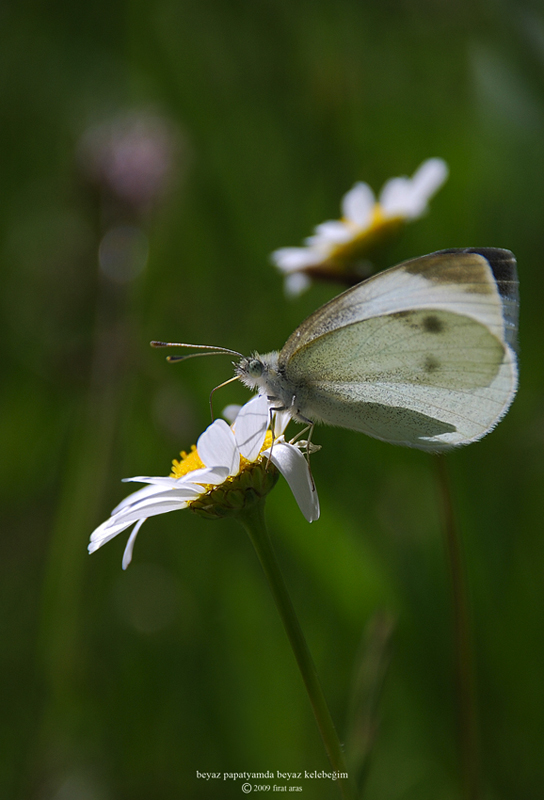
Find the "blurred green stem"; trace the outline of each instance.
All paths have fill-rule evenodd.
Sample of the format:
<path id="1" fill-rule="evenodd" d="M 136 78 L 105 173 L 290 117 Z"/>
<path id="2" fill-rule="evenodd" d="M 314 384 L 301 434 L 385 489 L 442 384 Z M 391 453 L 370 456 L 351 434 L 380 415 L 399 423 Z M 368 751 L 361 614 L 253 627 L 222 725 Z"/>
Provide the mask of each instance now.
<path id="1" fill-rule="evenodd" d="M 86 543 L 103 503 L 115 441 L 116 429 L 125 390 L 125 377 L 130 334 L 130 295 L 126 287 L 119 288 L 99 274 L 92 358 L 89 364 L 89 381 L 86 393 L 79 398 L 79 407 L 75 413 L 66 461 L 66 473 L 53 527 L 44 572 L 41 617 L 37 654 L 47 686 L 41 725 L 37 730 L 38 771 L 62 772 L 73 758 L 77 738 L 85 727 L 81 688 L 86 678 L 83 654 L 84 645 L 80 617 L 85 595 Z"/>
<path id="2" fill-rule="evenodd" d="M 477 719 L 473 656 L 468 601 L 460 535 L 456 526 L 449 480 L 445 458 L 439 455 L 434 458 L 442 501 L 444 534 L 450 570 L 453 613 L 456 680 L 457 688 L 459 742 L 463 787 L 463 797 L 467 800 L 477 800 L 480 796 L 478 727 Z"/>
<path id="3" fill-rule="evenodd" d="M 346 758 L 349 770 L 361 798 L 370 770 L 373 752 L 379 728 L 380 718 L 379 712 L 383 689 L 391 658 L 391 647 L 395 621 L 391 614 L 382 609 L 375 612 L 366 625 L 355 664 L 349 708 L 346 741 Z"/>
<path id="4" fill-rule="evenodd" d="M 343 751 L 320 684 L 316 669 L 285 584 L 266 527 L 264 517 L 264 498 L 252 506 L 245 509 L 239 518 L 254 546 L 266 576 L 307 690 L 317 724 L 321 734 L 328 757 L 333 768 L 339 775 L 338 783 L 343 800 L 356 800 L 356 794 L 348 775 Z"/>

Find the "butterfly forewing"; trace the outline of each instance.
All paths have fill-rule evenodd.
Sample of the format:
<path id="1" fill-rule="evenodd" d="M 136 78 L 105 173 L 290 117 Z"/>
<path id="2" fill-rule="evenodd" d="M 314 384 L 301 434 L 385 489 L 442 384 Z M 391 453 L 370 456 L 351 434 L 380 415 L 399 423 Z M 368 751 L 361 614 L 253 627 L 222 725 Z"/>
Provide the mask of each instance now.
<path id="1" fill-rule="evenodd" d="M 517 327 L 517 295 L 512 291 L 503 302 L 489 259 L 476 252 L 462 250 L 435 253 L 405 262 L 378 274 L 335 297 L 307 318 L 290 337 L 281 352 L 279 361 L 286 362 L 297 349 L 325 333 L 356 321 L 412 309 L 439 308 L 471 316 L 486 325 L 501 338 L 504 338 L 505 324 L 504 302 L 508 302 L 510 311 L 508 318 L 513 328 Z M 510 279 L 508 284 L 503 279 L 502 286 L 517 286 L 515 259 L 509 251 L 495 249 L 490 252 L 509 255 L 500 262 L 505 265 L 502 272 L 508 271 Z"/>

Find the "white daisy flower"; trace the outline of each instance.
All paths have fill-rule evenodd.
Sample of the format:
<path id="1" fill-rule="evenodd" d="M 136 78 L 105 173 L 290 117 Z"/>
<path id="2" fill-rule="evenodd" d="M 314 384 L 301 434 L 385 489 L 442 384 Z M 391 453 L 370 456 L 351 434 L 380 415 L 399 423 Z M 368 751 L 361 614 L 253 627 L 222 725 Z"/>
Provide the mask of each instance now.
<path id="1" fill-rule="evenodd" d="M 377 200 L 369 185 L 360 181 L 341 199 L 342 219 L 325 222 L 317 226 L 313 235 L 305 239 L 305 247 L 286 247 L 274 251 L 271 256 L 272 261 L 285 275 L 285 289 L 288 296 L 297 296 L 309 286 L 312 277 L 339 278 L 348 271 L 346 267 L 360 260 L 385 239 L 389 238 L 407 222 L 421 217 L 427 210 L 429 200 L 444 183 L 448 175 L 448 166 L 441 158 L 432 158 L 423 162 L 411 178 L 405 177 L 392 178 L 385 183 Z"/>
<path id="2" fill-rule="evenodd" d="M 278 476 L 276 470 L 269 466 L 269 460 L 287 480 L 300 509 L 310 523 L 319 518 L 319 501 L 306 459 L 301 451 L 301 442 L 296 445 L 286 442 L 283 435 L 288 419 L 287 415 L 274 414 L 274 437 L 269 428 L 270 414 L 268 401 L 264 395 L 256 395 L 240 409 L 232 426 L 221 419 L 214 421 L 199 438 L 189 454 L 182 452 L 180 460 L 174 460 L 170 477 L 135 477 L 124 480 L 149 484 L 125 498 L 112 512 L 111 516 L 92 533 L 88 550 L 92 553 L 121 532 L 134 525 L 124 552 L 122 565 L 125 570 L 131 561 L 135 539 L 142 524 L 148 517 L 188 507 L 209 518 L 218 518 L 240 512 L 246 504 L 266 495 L 274 485 Z"/>

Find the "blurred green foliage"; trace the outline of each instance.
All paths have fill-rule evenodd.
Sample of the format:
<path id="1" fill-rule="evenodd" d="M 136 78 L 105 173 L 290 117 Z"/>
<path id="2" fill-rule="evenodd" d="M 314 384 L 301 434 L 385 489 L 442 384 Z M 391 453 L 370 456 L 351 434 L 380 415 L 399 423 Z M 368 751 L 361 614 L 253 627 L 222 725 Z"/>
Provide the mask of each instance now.
<path id="1" fill-rule="evenodd" d="M 187 512 L 149 519 L 138 538 L 133 565 L 122 573 L 123 534 L 90 559 L 85 551 L 90 532 L 125 494 L 122 476 L 167 474 L 171 459 L 190 445 L 209 422 L 208 391 L 231 374 L 228 360 L 204 359 L 173 367 L 147 345 L 152 338 L 221 344 L 245 352 L 278 348 L 301 320 L 336 291 L 319 285 L 291 304 L 284 299 L 281 279 L 267 262 L 273 248 L 299 244 L 318 222 L 338 216 L 341 195 L 360 179 L 379 189 L 388 176 L 411 174 L 426 157 L 445 157 L 452 173 L 425 218 L 411 225 L 390 252 L 390 263 L 445 247 L 506 246 L 518 256 L 522 296 L 520 393 L 511 411 L 491 437 L 448 458 L 464 549 L 472 611 L 481 740 L 482 798 L 537 800 L 544 793 L 544 538 L 542 534 L 544 460 L 542 239 L 544 206 L 544 10 L 537 1 L 463 2 L 369 0 L 158 0 L 148 3 L 11 3 L 1 8 L 0 87 L 0 235 L 2 262 L 0 461 L 4 521 L 0 545 L 2 606 L 0 796 L 33 800 L 157 800 L 241 796 L 240 783 L 198 781 L 195 772 L 329 769 L 304 690 L 251 545 L 234 521 L 208 523 Z M 379 620 L 393 628 L 390 661 L 368 739 L 372 745 L 365 798 L 372 800 L 449 800 L 460 796 L 449 584 L 433 461 L 424 453 L 404 451 L 344 430 L 320 429 L 313 438 L 324 447 L 312 460 L 323 516 L 309 527 L 282 480 L 267 501 L 272 536 L 341 735 L 347 728 L 350 689 L 364 639 L 363 662 L 380 657 Z M 114 194 L 104 175 L 92 171 L 88 132 L 128 114 L 161 121 L 161 147 L 169 182 L 152 201 Z M 116 281 L 98 269 L 98 245 L 111 225 L 126 225 L 148 236 L 148 266 L 131 280 Z M 217 407 L 248 399 L 243 386 L 231 385 L 215 398 Z M 304 783 L 307 797 L 336 798 L 334 783 Z"/>

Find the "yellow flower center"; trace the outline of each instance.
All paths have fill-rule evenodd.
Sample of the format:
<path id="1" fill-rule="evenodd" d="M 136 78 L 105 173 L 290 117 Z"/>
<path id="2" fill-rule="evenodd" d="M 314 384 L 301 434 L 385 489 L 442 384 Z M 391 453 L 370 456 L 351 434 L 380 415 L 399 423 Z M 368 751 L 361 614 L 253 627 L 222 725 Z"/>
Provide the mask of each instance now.
<path id="1" fill-rule="evenodd" d="M 264 441 L 259 454 L 272 446 L 273 438 L 271 430 L 267 430 Z M 241 455 L 240 458 L 240 472 L 247 468 L 252 464 L 255 463 L 250 461 Z"/>
<path id="2" fill-rule="evenodd" d="M 352 223 L 349 224 L 354 228 L 352 238 L 346 242 L 340 243 L 333 246 L 329 256 L 325 263 L 329 263 L 333 267 L 344 269 L 345 265 L 371 254 L 375 248 L 380 246 L 386 241 L 394 237 L 402 227 L 405 222 L 405 217 L 400 215 L 394 216 L 389 216 L 384 213 L 380 204 L 376 203 L 373 209 L 371 220 L 367 227 L 360 229 Z"/>
<path id="3" fill-rule="evenodd" d="M 191 445 L 191 451 L 188 455 L 185 451 L 181 451 L 180 456 L 180 460 L 174 459 L 172 463 L 172 467 L 170 477 L 179 478 L 197 469 L 200 469 L 205 467 L 199 456 L 195 445 Z"/>
<path id="4" fill-rule="evenodd" d="M 376 203 L 374 207 L 373 212 L 371 223 L 369 227 L 371 228 L 380 225 L 388 219 L 385 215 L 380 204 Z M 388 218 L 391 219 L 391 217 Z"/>

